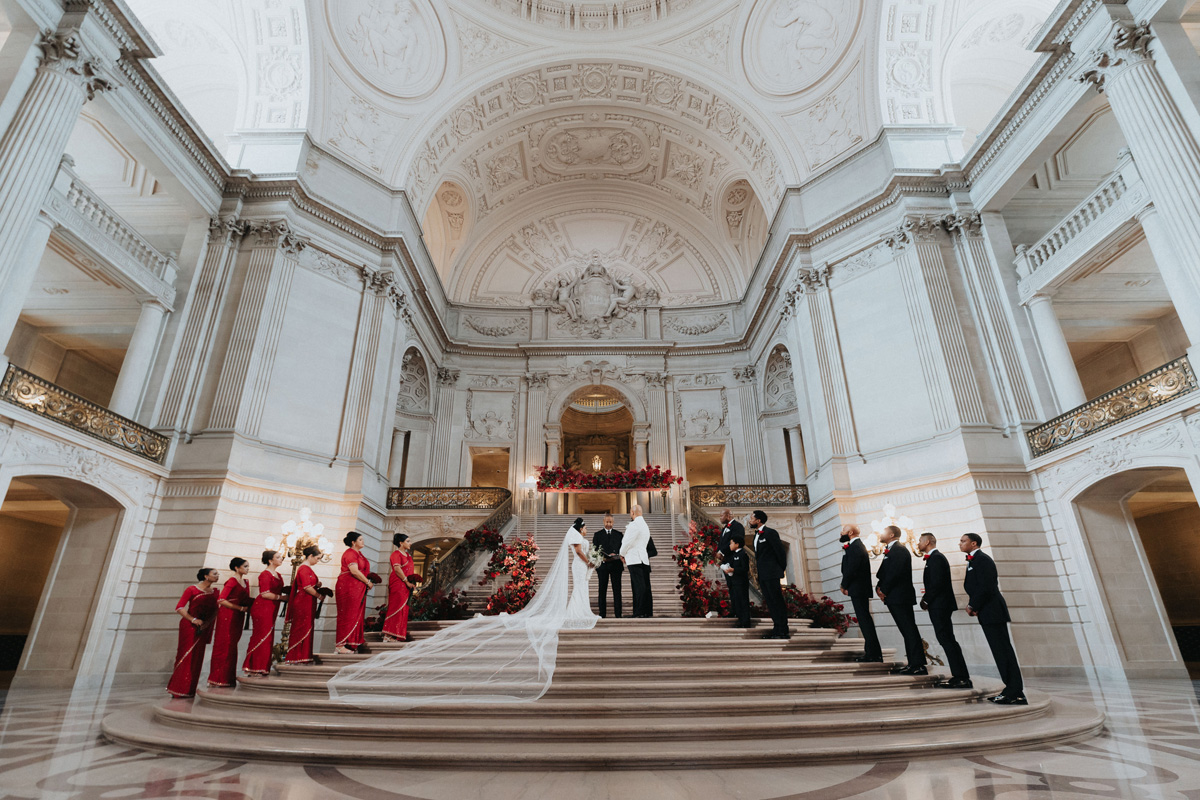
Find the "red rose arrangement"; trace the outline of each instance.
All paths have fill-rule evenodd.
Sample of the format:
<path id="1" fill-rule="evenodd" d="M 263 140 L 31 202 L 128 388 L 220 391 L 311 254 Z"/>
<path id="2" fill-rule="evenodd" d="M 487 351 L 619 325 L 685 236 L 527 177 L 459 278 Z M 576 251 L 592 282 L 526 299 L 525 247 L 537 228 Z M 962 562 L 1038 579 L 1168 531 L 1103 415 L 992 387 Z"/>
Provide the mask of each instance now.
<path id="1" fill-rule="evenodd" d="M 673 475 L 670 470 L 665 470 L 657 466 L 650 466 L 638 470 L 622 471 L 594 472 L 575 470 L 565 466 L 540 466 L 535 468 L 538 476 L 537 487 L 539 491 L 573 489 L 602 489 L 635 490 L 666 489 L 673 485 L 683 484 L 683 478 Z"/>
<path id="2" fill-rule="evenodd" d="M 508 545 L 503 545 L 494 552 L 486 567 L 480 585 L 485 585 L 491 580 L 503 574 L 511 575 L 511 579 L 495 591 L 488 600 L 483 615 L 496 615 L 503 612 L 514 613 L 524 608 L 535 594 L 537 579 L 535 575 L 538 547 L 531 534 Z"/>
<path id="3" fill-rule="evenodd" d="M 503 537 L 500 532 L 484 525 L 467 531 L 464 535 L 464 545 L 472 552 L 478 552 L 484 550 L 495 552 L 503 545 Z"/>

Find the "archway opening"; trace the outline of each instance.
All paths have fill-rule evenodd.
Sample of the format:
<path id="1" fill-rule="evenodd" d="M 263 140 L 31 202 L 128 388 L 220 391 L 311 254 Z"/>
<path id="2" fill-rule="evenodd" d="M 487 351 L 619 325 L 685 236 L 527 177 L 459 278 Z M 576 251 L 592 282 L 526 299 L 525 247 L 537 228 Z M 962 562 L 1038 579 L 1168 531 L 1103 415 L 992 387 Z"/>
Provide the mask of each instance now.
<path id="1" fill-rule="evenodd" d="M 611 388 L 599 385 L 589 385 L 573 393 L 561 416 L 562 446 L 562 464 L 581 471 L 603 472 L 633 469 L 633 416 L 620 393 Z M 570 494 L 566 513 L 626 513 L 632 501 L 628 493 L 618 492 Z"/>
<path id="2" fill-rule="evenodd" d="M 46 477 L 24 477 L 12 480 L 0 511 L 0 548 L 11 556 L 0 564 L 0 580 L 8 596 L 0 611 L 0 682 L 17 686 L 71 687 L 81 666 L 103 585 L 103 577 L 120 523 L 122 506 L 100 490 L 74 480 Z"/>
<path id="3" fill-rule="evenodd" d="M 1193 675 L 1200 674 L 1200 553 L 1192 541 L 1200 523 L 1200 506 L 1186 472 L 1176 468 L 1149 468 L 1128 471 L 1102 480 L 1076 499 L 1075 505 L 1099 588 L 1104 598 L 1116 648 L 1127 674 L 1147 677 L 1177 675 L 1186 667 Z"/>

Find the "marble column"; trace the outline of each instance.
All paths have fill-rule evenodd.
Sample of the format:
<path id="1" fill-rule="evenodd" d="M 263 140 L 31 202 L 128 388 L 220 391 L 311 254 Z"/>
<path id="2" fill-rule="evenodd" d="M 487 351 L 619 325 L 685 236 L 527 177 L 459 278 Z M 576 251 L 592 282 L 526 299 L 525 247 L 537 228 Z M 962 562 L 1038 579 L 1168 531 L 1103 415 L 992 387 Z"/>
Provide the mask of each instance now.
<path id="1" fill-rule="evenodd" d="M 1161 214 L 1153 204 L 1139 212 L 1138 218 L 1159 271 L 1192 349 L 1200 345 L 1200 292 L 1190 279 L 1184 259 L 1180 258 L 1174 246 L 1170 232 Z"/>
<path id="2" fill-rule="evenodd" d="M 1162 215 L 1163 226 L 1175 243 L 1177 252 L 1184 254 L 1200 253 L 1200 145 L 1168 90 L 1150 52 L 1154 37 L 1148 23 L 1137 24 L 1116 20 L 1104 44 L 1087 55 L 1090 65 L 1078 75 L 1079 80 L 1092 83 L 1105 94 L 1154 203 Z M 1189 259 L 1180 263 L 1194 288 L 1200 291 L 1200 265 Z"/>
<path id="3" fill-rule="evenodd" d="M 518 482 L 531 478 L 536 479 L 536 467 L 544 465 L 546 456 L 546 440 L 545 429 L 547 409 L 547 393 L 549 378 L 548 373 L 531 372 L 524 377 L 527 388 L 526 403 L 526 415 L 524 459 L 524 473 L 519 476 Z"/>
<path id="4" fill-rule="evenodd" d="M 450 451 L 454 440 L 453 431 L 455 424 L 456 387 L 460 372 L 440 366 L 437 370 L 437 396 L 435 412 L 436 416 L 431 463 L 430 480 L 432 486 L 448 486 L 450 478 Z"/>
<path id="5" fill-rule="evenodd" d="M 561 459 L 562 429 L 559 423 L 545 423 L 543 427 L 546 450 L 546 466 L 553 466 L 560 465 Z M 546 513 L 551 514 L 561 513 L 562 500 L 564 495 L 556 493 L 548 493 L 544 495 L 546 499 Z"/>
<path id="6" fill-rule="evenodd" d="M 646 466 L 657 466 L 670 470 L 673 460 L 670 455 L 672 440 L 669 422 L 669 416 L 673 413 L 667 387 L 669 378 L 666 374 L 647 375 L 647 389 L 650 424 L 649 428 L 650 438 L 647 444 L 648 456 Z M 644 512 L 649 514 L 654 504 L 654 492 L 647 492 Z"/>
<path id="7" fill-rule="evenodd" d="M 1026 303 L 1041 349 L 1045 363 L 1058 403 L 1059 414 L 1084 404 L 1087 399 L 1067 342 L 1054 310 L 1051 295 L 1044 293 L 1037 293 Z"/>
<path id="8" fill-rule="evenodd" d="M 122 364 L 121 369 L 108 406 L 115 413 L 131 419 L 137 412 L 138 405 L 153 363 L 168 310 L 157 300 L 147 300 L 142 302 L 140 314 Z"/>
<path id="9" fill-rule="evenodd" d="M 407 431 L 393 430 L 388 465 L 388 481 L 389 487 L 401 487 L 401 477 L 404 473 L 404 448 Z"/>
<path id="10" fill-rule="evenodd" d="M 7 298 L 5 305 L 16 304 L 18 316 L 41 259 L 28 257 L 41 234 L 34 226 L 58 169 L 82 106 L 99 92 L 113 88 L 113 84 L 103 77 L 101 64 L 86 51 L 78 30 L 65 30 L 43 34 L 38 44 L 41 53 L 34 80 L 22 99 L 11 122 L 0 141 L 0 298 Z M 6 306 L 0 317 L 0 342 L 6 347 L 16 320 Z"/>
<path id="11" fill-rule="evenodd" d="M 634 468 L 641 469 L 650 465 L 649 443 L 650 433 L 650 423 L 634 423 L 633 432 L 634 453 L 632 457 Z M 648 492 L 634 492 L 634 502 L 642 506 L 644 513 L 648 513 Z"/>
<path id="12" fill-rule="evenodd" d="M 6 368 L 7 359 L 4 354 L 16 326 L 34 280 L 48 242 L 55 225 L 53 221 L 44 214 L 39 214 L 31 224 L 25 243 L 25 249 L 20 263 L 33 268 L 21 270 L 0 288 L 0 375 Z"/>
<path id="13" fill-rule="evenodd" d="M 764 446 L 763 437 L 759 429 L 759 409 L 757 400 L 756 369 L 754 365 L 734 369 L 734 376 L 738 383 L 738 402 L 740 414 L 740 425 L 743 442 L 743 462 L 745 474 L 738 476 L 738 483 L 766 484 Z"/>
<path id="14" fill-rule="evenodd" d="M 794 478 L 795 483 L 800 484 L 805 483 L 806 477 L 806 467 L 803 449 L 804 444 L 802 440 L 800 426 L 793 426 L 787 430 L 790 447 Z"/>

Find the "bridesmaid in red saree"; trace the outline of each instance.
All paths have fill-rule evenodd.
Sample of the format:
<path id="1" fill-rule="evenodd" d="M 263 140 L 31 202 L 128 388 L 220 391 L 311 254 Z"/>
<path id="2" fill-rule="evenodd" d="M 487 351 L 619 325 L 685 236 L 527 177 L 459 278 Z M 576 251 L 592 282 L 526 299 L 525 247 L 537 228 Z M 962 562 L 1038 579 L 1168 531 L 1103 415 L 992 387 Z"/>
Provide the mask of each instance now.
<path id="1" fill-rule="evenodd" d="M 211 623 L 217 612 L 217 593 L 213 586 L 219 578 L 219 572 L 214 569 L 202 568 L 197 573 L 198 584 L 187 587 L 175 609 L 182 619 L 179 624 L 178 643 L 173 672 L 166 690 L 176 698 L 189 698 L 195 695 L 204 659 L 204 653 L 212 633 Z"/>
<path id="2" fill-rule="evenodd" d="M 249 562 L 242 558 L 233 558 L 229 564 L 235 575 L 226 581 L 218 600 L 219 609 L 214 630 L 212 657 L 208 682 L 208 687 L 227 688 L 235 686 L 236 682 L 238 648 L 244 627 L 246 613 L 251 605 L 248 581 L 245 577 L 249 570 Z"/>
<path id="3" fill-rule="evenodd" d="M 412 545 L 406 534 L 398 533 L 393 536 L 393 545 L 397 548 L 390 556 L 390 569 L 387 606 L 387 613 L 382 630 L 385 641 L 404 642 L 413 641 L 408 629 L 409 613 L 409 600 L 416 584 L 421 579 L 415 572 L 413 559 L 410 553 Z"/>
<path id="4" fill-rule="evenodd" d="M 370 575 L 370 562 L 361 552 L 367 542 L 359 532 L 349 532 L 342 542 L 348 547 L 341 557 L 341 570 L 335 586 L 335 597 L 337 608 L 336 642 L 335 653 L 354 653 L 364 642 L 365 611 L 368 592 L 373 585 Z"/>
<path id="5" fill-rule="evenodd" d="M 286 618 L 290 621 L 290 625 L 285 662 L 291 664 L 307 664 L 313 662 L 313 637 L 318 595 L 330 591 L 322 588 L 313 568 L 321 560 L 321 550 L 316 546 L 310 546 L 303 551 L 306 560 L 297 568 L 289 594 L 288 610 Z"/>
<path id="6" fill-rule="evenodd" d="M 262 563 L 267 566 L 258 576 L 258 593 L 252 604 L 250 614 L 252 626 L 252 633 L 243 667 L 244 672 L 248 675 L 264 676 L 269 674 L 271 666 L 275 624 L 279 604 L 282 598 L 284 580 L 277 571 L 284 561 L 283 552 L 267 550 L 262 553 Z"/>

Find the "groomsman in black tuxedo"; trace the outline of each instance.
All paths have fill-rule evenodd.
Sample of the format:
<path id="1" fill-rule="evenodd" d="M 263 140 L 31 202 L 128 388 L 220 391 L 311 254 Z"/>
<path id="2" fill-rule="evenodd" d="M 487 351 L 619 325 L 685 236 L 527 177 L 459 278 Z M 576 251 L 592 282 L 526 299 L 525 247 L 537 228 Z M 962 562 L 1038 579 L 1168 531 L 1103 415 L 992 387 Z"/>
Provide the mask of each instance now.
<path id="1" fill-rule="evenodd" d="M 951 673 L 950 679 L 938 685 L 943 688 L 966 689 L 973 688 L 969 673 L 961 648 L 954 634 L 952 619 L 953 612 L 958 608 L 953 586 L 949 562 L 944 554 L 938 551 L 936 537 L 927 531 L 920 536 L 917 549 L 923 554 L 924 566 L 923 580 L 925 591 L 919 606 L 928 612 L 937 641 L 944 650 Z"/>
<path id="2" fill-rule="evenodd" d="M 622 531 L 613 528 L 613 516 L 607 513 L 604 518 L 604 528 L 594 533 L 592 545 L 601 551 L 605 560 L 596 569 L 598 580 L 598 609 L 600 618 L 606 618 L 608 588 L 611 580 L 614 613 L 616 618 L 622 618 L 622 577 L 625 569 L 620 557 L 620 550 L 623 538 Z"/>
<path id="3" fill-rule="evenodd" d="M 981 550 L 982 538 L 976 533 L 966 533 L 960 539 L 960 550 L 965 553 L 968 565 L 964 585 L 968 598 L 967 614 L 978 618 L 1005 687 L 1002 693 L 989 699 L 995 703 L 1005 705 L 1027 705 L 1019 663 L 1008 633 L 1010 617 L 1005 600 L 999 590 L 997 569 L 993 560 Z"/>
<path id="4" fill-rule="evenodd" d="M 877 594 L 887 607 L 904 640 L 906 653 L 907 666 L 897 671 L 905 675 L 928 675 L 922 640 L 915 618 L 916 595 L 912 577 L 911 552 L 903 545 L 898 543 L 901 535 L 900 528 L 888 525 L 879 536 L 880 542 L 886 546 L 882 562 L 877 572 Z"/>
<path id="5" fill-rule="evenodd" d="M 841 539 L 843 551 L 841 570 L 842 577 L 840 591 L 850 598 L 864 642 L 864 655 L 854 660 L 860 662 L 882 662 L 882 652 L 871 613 L 870 604 L 872 581 L 870 570 L 870 556 L 865 545 L 861 540 L 859 527 L 847 524 L 842 530 Z"/>
<path id="6" fill-rule="evenodd" d="M 732 609 L 737 619 L 736 628 L 751 628 L 749 592 L 749 559 L 744 550 L 745 541 L 743 533 L 733 533 L 728 540 L 730 550 L 720 567 L 725 576 L 729 586 Z"/>
<path id="7" fill-rule="evenodd" d="M 754 533 L 754 550 L 756 558 L 759 585 L 773 622 L 772 631 L 762 638 L 768 639 L 790 639 L 787 610 L 780 583 L 786 573 L 786 551 L 778 534 L 775 530 L 766 526 L 767 516 L 762 510 L 755 510 L 749 523 Z"/>
<path id="8" fill-rule="evenodd" d="M 741 523 L 734 519 L 730 509 L 727 508 L 723 510 L 720 519 L 722 525 L 722 529 L 718 544 L 718 552 L 722 562 L 728 558 L 730 551 L 729 543 L 732 536 L 738 534 L 744 538 L 745 534 L 745 530 Z"/>

